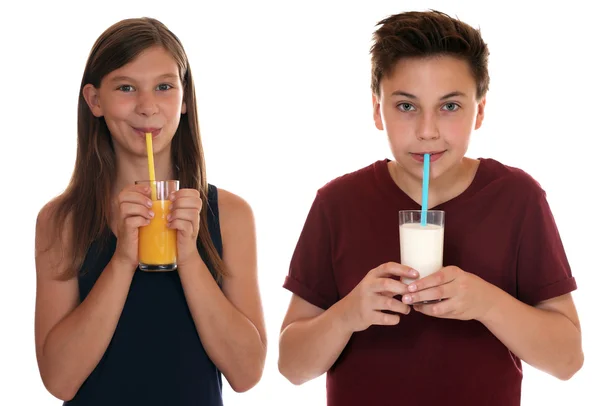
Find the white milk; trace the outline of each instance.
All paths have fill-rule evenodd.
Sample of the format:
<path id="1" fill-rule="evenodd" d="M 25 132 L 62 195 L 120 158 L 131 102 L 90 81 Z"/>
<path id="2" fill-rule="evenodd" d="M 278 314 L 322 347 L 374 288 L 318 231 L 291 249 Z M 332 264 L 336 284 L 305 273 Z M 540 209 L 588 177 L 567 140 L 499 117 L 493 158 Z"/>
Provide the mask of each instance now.
<path id="1" fill-rule="evenodd" d="M 421 279 L 441 269 L 443 260 L 444 227 L 437 225 L 429 224 L 422 226 L 418 223 L 408 223 L 400 226 L 400 239 L 401 263 L 418 271 Z M 414 281 L 415 279 L 402 278 L 403 282 L 408 284 Z"/>

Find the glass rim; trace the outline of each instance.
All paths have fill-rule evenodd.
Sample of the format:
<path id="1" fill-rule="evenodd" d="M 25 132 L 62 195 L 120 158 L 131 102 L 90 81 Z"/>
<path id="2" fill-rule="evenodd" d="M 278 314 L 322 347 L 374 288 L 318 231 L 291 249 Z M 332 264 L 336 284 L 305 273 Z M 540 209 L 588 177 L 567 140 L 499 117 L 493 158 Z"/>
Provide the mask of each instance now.
<path id="1" fill-rule="evenodd" d="M 422 213 L 422 210 L 399 210 L 399 213 Z M 445 211 L 443 210 L 427 210 L 424 212 L 429 213 L 445 213 Z"/>
<path id="2" fill-rule="evenodd" d="M 179 183 L 179 180 L 171 179 L 167 180 L 157 180 L 153 181 L 149 180 L 137 180 L 136 179 L 135 184 L 148 183 L 162 183 L 175 182 Z"/>

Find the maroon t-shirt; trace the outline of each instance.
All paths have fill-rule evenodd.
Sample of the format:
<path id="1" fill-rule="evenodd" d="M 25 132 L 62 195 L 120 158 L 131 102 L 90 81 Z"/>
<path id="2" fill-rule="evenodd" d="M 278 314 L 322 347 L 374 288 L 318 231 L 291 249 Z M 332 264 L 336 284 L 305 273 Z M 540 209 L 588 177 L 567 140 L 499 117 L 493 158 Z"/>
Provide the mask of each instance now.
<path id="1" fill-rule="evenodd" d="M 480 322 L 451 320 L 432 317 L 413 311 L 396 326 L 374 326 L 354 334 L 336 362 L 327 373 L 327 402 L 328 406 L 401 405 L 422 406 L 440 405 L 515 406 L 520 404 L 522 374 L 521 361 Z M 444 266 L 455 265 L 499 287 L 524 303 L 531 305 L 573 291 L 576 287 L 545 193 L 536 181 L 522 170 L 505 166 L 493 159 L 482 159 L 473 182 L 461 195 L 436 207 L 445 212 Z M 390 261 L 400 262 L 398 211 L 421 208 L 393 182 L 387 167 L 387 160 L 381 160 L 367 167 L 333 180 L 319 190 L 308 216 L 294 253 L 284 287 L 316 306 L 327 309 L 349 293 L 371 269 Z"/>

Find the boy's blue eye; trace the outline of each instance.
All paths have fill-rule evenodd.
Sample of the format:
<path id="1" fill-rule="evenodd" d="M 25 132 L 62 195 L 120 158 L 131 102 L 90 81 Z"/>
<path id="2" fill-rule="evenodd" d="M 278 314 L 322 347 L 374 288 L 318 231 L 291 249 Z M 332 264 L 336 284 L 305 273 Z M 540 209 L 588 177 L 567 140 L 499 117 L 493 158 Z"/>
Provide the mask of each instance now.
<path id="1" fill-rule="evenodd" d="M 118 87 L 118 90 L 125 92 L 129 92 L 133 91 L 133 86 L 129 85 L 122 85 Z"/>
<path id="2" fill-rule="evenodd" d="M 445 110 L 450 111 L 454 111 L 458 110 L 459 106 L 455 103 L 447 103 L 443 106 Z"/>
<path id="3" fill-rule="evenodd" d="M 165 91 L 171 89 L 172 87 L 171 85 L 167 84 L 161 84 L 157 86 L 157 89 L 161 91 Z"/>
<path id="4" fill-rule="evenodd" d="M 401 103 L 399 104 L 398 104 L 397 108 L 401 111 L 405 112 L 409 111 L 414 110 L 414 107 L 409 103 Z"/>

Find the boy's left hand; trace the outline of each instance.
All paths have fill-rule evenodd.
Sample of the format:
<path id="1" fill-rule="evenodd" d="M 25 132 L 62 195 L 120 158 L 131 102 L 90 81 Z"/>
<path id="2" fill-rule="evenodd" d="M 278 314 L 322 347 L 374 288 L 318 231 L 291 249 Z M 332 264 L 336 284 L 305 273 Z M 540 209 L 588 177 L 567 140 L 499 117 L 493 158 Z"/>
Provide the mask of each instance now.
<path id="1" fill-rule="evenodd" d="M 196 243 L 199 230 L 200 213 L 203 203 L 198 190 L 192 189 L 181 189 L 171 195 L 169 199 L 172 203 L 170 213 L 167 218 L 167 227 L 177 230 L 177 262 L 179 266 L 195 256 L 199 255 Z"/>
<path id="2" fill-rule="evenodd" d="M 492 306 L 496 292 L 498 288 L 475 275 L 464 271 L 456 266 L 447 266 L 436 272 L 412 283 L 408 286 L 409 292 L 402 297 L 402 301 L 407 304 L 411 304 L 415 310 L 427 315 L 442 318 L 465 320 L 481 320 Z M 434 301 L 444 299 L 438 302 L 423 304 L 417 304 L 424 301 Z"/>

